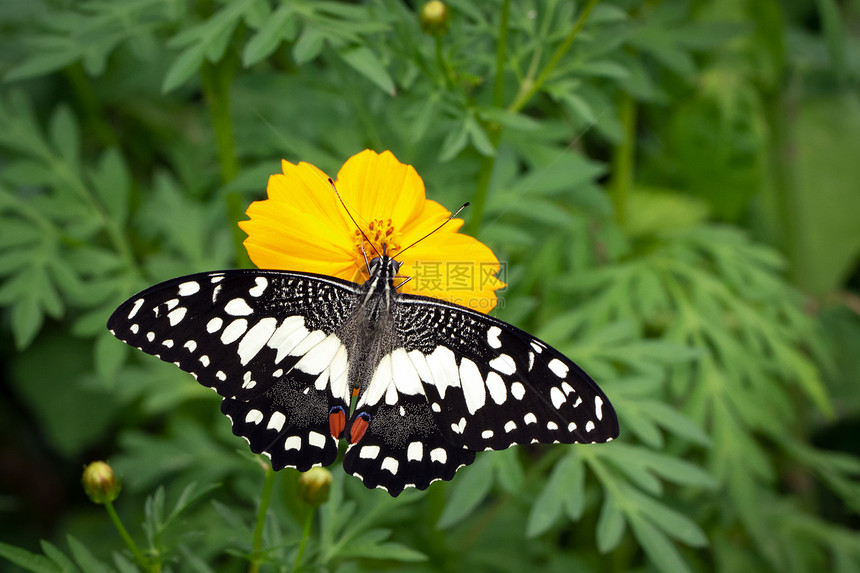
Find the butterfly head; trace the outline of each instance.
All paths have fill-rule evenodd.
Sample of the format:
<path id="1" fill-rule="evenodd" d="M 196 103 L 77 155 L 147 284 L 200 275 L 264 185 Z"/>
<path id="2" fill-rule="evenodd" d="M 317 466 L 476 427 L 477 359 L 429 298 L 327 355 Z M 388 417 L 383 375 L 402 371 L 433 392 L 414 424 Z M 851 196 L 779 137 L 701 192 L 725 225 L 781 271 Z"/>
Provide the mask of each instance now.
<path id="1" fill-rule="evenodd" d="M 397 274 L 402 264 L 400 261 L 395 260 L 384 253 L 383 255 L 375 257 L 369 262 L 369 268 L 371 277 L 376 277 L 385 282 L 391 282 Z"/>

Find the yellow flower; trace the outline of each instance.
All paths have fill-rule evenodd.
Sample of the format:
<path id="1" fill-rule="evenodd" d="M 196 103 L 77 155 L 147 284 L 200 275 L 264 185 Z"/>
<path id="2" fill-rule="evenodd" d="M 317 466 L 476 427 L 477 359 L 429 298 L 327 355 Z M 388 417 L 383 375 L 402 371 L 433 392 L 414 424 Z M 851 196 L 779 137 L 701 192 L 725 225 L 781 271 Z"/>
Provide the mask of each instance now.
<path id="1" fill-rule="evenodd" d="M 400 255 L 408 247 L 432 231 L 451 215 L 437 202 L 426 199 L 423 182 L 412 166 L 401 164 L 389 150 L 382 153 L 366 150 L 350 158 L 341 168 L 336 179 L 337 190 L 371 244 L 366 241 L 338 200 L 324 173 L 314 166 L 303 162 L 296 165 L 282 161 L 283 174 L 271 175 L 268 186 L 268 199 L 252 203 L 246 212 L 250 220 L 238 223 L 248 236 L 244 243 L 251 259 L 259 268 L 310 272 L 333 276 L 360 283 L 369 278 L 364 256 L 370 259 L 384 251 L 402 263 L 399 275 L 413 278 L 401 288 L 402 292 L 439 298 L 487 313 L 497 304 L 495 291 L 506 285 L 495 277 L 500 264 L 490 249 L 472 237 L 457 233 L 464 221 L 456 218 Z"/>

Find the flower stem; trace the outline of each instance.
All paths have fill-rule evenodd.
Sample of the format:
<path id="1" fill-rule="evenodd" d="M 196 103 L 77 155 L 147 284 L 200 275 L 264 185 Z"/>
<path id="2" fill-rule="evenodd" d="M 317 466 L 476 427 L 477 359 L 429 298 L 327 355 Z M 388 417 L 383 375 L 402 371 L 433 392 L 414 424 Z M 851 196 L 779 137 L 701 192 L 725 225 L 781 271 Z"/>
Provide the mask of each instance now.
<path id="1" fill-rule="evenodd" d="M 504 71 L 506 59 L 510 0 L 504 0 L 501 8 L 499 27 L 499 38 L 497 43 L 495 76 L 493 87 L 493 106 L 501 109 L 504 104 Z M 481 224 L 486 198 L 495 164 L 495 155 L 482 159 L 475 195 L 471 203 L 472 211 L 470 218 L 466 226 L 467 233 L 476 236 Z M 493 148 L 497 150 L 501 137 L 501 126 L 495 124 L 488 126 L 488 134 Z"/>
<path id="2" fill-rule="evenodd" d="M 564 56 L 583 27 L 594 7 L 598 4 L 600 0 L 590 0 L 585 6 L 565 39 L 556 50 L 547 64 L 540 73 L 536 79 L 526 78 L 521 85 L 519 92 L 514 100 L 507 109 L 512 112 L 517 112 L 523 108 L 526 104 L 542 86 L 561 61 Z"/>
<path id="3" fill-rule="evenodd" d="M 154 573 L 161 570 L 160 564 L 156 561 L 150 563 L 148 559 L 141 552 L 122 523 L 111 501 L 106 501 L 104 506 L 109 515 L 111 520 L 125 543 L 142 569 L 151 571 Z"/>
<path id="4" fill-rule="evenodd" d="M 252 545 L 251 564 L 249 568 L 249 573 L 257 573 L 263 560 L 262 549 L 262 540 L 268 505 L 269 505 L 276 478 L 276 472 L 270 467 L 265 467 L 265 479 L 254 531 Z"/>
<path id="5" fill-rule="evenodd" d="M 227 62 L 227 57 L 216 63 L 205 62 L 201 71 L 203 90 L 210 110 L 215 136 L 222 183 L 226 183 L 234 179 L 238 172 L 238 162 L 235 156 L 233 135 L 230 111 L 230 96 L 229 89 L 233 74 L 231 65 Z"/>
<path id="6" fill-rule="evenodd" d="M 309 508 L 305 518 L 302 537 L 293 567 L 293 573 L 297 573 L 300 569 L 303 556 L 307 543 L 310 538 L 314 515 L 316 511 L 315 508 Z"/>
<path id="7" fill-rule="evenodd" d="M 633 184 L 634 176 L 636 109 L 635 101 L 629 94 L 623 93 L 620 97 L 619 107 L 620 119 L 623 129 L 623 137 L 620 143 L 614 148 L 611 161 L 612 167 L 612 174 L 609 186 L 611 196 L 615 209 L 616 222 L 623 227 L 627 219 L 627 208 L 629 197 Z"/>
<path id="8" fill-rule="evenodd" d="M 233 180 L 239 172 L 239 163 L 236 157 L 230 110 L 230 88 L 236 64 L 233 52 L 229 49 L 224 57 L 216 63 L 205 62 L 201 70 L 202 87 L 209 107 L 216 141 L 221 183 L 225 184 Z M 228 216 L 233 232 L 235 254 L 238 266 L 247 267 L 251 265 L 243 245 L 244 235 L 235 223 L 242 218 L 244 201 L 238 192 L 231 192 L 226 197 Z"/>

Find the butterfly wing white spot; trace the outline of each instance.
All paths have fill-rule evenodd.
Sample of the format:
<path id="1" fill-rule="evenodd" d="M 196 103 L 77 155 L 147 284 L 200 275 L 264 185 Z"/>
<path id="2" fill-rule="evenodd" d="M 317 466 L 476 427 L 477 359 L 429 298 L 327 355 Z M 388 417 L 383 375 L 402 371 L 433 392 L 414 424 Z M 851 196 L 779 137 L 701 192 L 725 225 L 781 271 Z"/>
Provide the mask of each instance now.
<path id="1" fill-rule="evenodd" d="M 447 464 L 447 452 L 442 448 L 436 448 L 430 451 L 430 457 L 431 461 L 436 462 L 443 464 Z"/>
<path id="2" fill-rule="evenodd" d="M 234 298 L 227 303 L 225 307 L 225 312 L 232 316 L 247 316 L 253 314 L 253 310 L 243 298 Z"/>
<path id="3" fill-rule="evenodd" d="M 195 294 L 200 291 L 200 286 L 198 282 L 194 281 L 186 281 L 188 282 L 181 283 L 178 288 L 178 292 L 179 296 L 189 296 Z"/>
<path id="4" fill-rule="evenodd" d="M 489 361 L 489 366 L 505 375 L 513 375 L 516 371 L 516 364 L 510 356 L 506 354 L 500 354 L 499 356 Z"/>
<path id="5" fill-rule="evenodd" d="M 409 395 L 415 395 L 423 392 L 420 379 L 419 374 L 414 363 L 404 348 L 398 348 L 391 353 L 392 379 L 398 392 Z"/>
<path id="6" fill-rule="evenodd" d="M 459 371 L 461 385 L 467 408 L 470 414 L 473 414 L 485 404 L 486 398 L 486 390 L 481 373 L 476 364 L 471 360 L 465 357 L 461 359 Z"/>
<path id="7" fill-rule="evenodd" d="M 263 414 L 260 410 L 254 409 L 250 409 L 245 418 L 245 423 L 250 423 L 259 424 L 263 419 Z"/>
<path id="8" fill-rule="evenodd" d="M 438 346 L 432 353 L 426 356 L 426 360 L 432 375 L 434 385 L 439 393 L 441 398 L 444 399 L 447 387 L 460 387 L 460 379 L 455 354 L 448 348 L 444 346 Z"/>
<path id="9" fill-rule="evenodd" d="M 423 457 L 423 449 L 424 447 L 422 442 L 416 441 L 410 443 L 407 449 L 407 461 L 420 461 Z"/>
<path id="10" fill-rule="evenodd" d="M 518 381 L 511 384 L 511 394 L 518 400 L 522 400 L 525 395 L 525 389 L 522 383 Z"/>
<path id="11" fill-rule="evenodd" d="M 249 329 L 239 343 L 237 351 L 242 365 L 247 365 L 258 353 L 270 339 L 276 328 L 277 324 L 277 319 L 273 317 L 267 317 L 262 319 Z"/>
<path id="12" fill-rule="evenodd" d="M 324 447 L 326 443 L 326 438 L 323 434 L 313 431 L 308 434 L 308 441 L 310 445 L 320 448 Z"/>
<path id="13" fill-rule="evenodd" d="M 220 339 L 223 344 L 231 344 L 240 338 L 246 331 L 248 327 L 248 321 L 244 318 L 239 318 L 232 321 L 222 332 Z"/>
<path id="14" fill-rule="evenodd" d="M 494 325 L 489 328 L 487 332 L 487 340 L 489 345 L 493 348 L 497 349 L 501 347 L 501 342 L 499 336 L 502 332 L 500 328 Z"/>
<path id="15" fill-rule="evenodd" d="M 399 462 L 395 458 L 391 457 L 386 457 L 381 464 L 381 469 L 386 470 L 393 474 L 396 474 L 399 468 Z"/>
<path id="16" fill-rule="evenodd" d="M 500 405 L 504 403 L 507 397 L 507 392 L 505 384 L 499 374 L 491 370 L 487 375 L 486 386 L 493 401 L 498 405 Z"/>
<path id="17" fill-rule="evenodd" d="M 127 317 L 130 320 L 136 315 L 144 303 L 144 299 L 142 298 L 135 301 Z"/>
<path id="18" fill-rule="evenodd" d="M 565 397 L 561 390 L 557 387 L 552 387 L 550 391 L 550 398 L 555 408 L 558 409 L 563 405 L 565 401 Z"/>
<path id="19" fill-rule="evenodd" d="M 566 378 L 569 370 L 569 367 L 557 358 L 553 358 L 548 364 L 549 369 L 560 378 Z"/>
<path id="20" fill-rule="evenodd" d="M 368 445 L 360 448 L 359 453 L 359 457 L 365 459 L 376 459 L 380 452 L 380 447 L 377 445 Z"/>
<path id="21" fill-rule="evenodd" d="M 276 411 L 272 413 L 267 424 L 267 429 L 272 429 L 276 431 L 280 432 L 283 427 L 284 423 L 286 422 L 286 418 L 283 413 Z"/>
<path id="22" fill-rule="evenodd" d="M 255 286 L 248 291 L 251 296 L 256 297 L 260 297 L 265 291 L 268 285 L 268 280 L 264 277 L 255 277 Z"/>
<path id="23" fill-rule="evenodd" d="M 288 356 L 297 345 L 308 336 L 309 332 L 304 326 L 305 320 L 303 316 L 290 316 L 282 321 L 268 342 L 267 346 L 276 350 L 276 355 L 275 362 L 278 363 Z"/>
<path id="24" fill-rule="evenodd" d="M 206 329 L 209 334 L 213 334 L 221 329 L 223 325 L 223 319 L 220 317 L 213 317 L 207 324 Z"/>

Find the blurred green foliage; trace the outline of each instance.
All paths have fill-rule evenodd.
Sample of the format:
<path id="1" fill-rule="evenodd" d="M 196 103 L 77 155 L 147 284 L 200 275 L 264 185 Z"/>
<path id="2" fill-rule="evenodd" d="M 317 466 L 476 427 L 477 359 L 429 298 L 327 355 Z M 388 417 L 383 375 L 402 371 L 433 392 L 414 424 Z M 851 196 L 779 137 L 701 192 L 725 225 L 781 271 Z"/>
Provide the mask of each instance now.
<path id="1" fill-rule="evenodd" d="M 0 331 L 3 393 L 0 422 L 0 556 L 26 571 L 416 570 L 420 571 L 835 570 L 860 570 L 860 466 L 856 438 L 860 425 L 859 289 L 860 45 L 857 2 L 749 0 L 682 1 L 450 0 L 446 24 L 423 34 L 419 4 L 397 1 L 157 0 L 16 0 L 0 3 Z M 498 315 L 544 338 L 582 364 L 609 394 L 619 414 L 623 438 L 609 446 L 528 446 L 482 455 L 452 481 L 393 499 L 335 470 L 327 502 L 314 509 L 301 500 L 297 471 L 266 471 L 217 410 L 218 399 L 177 369 L 130 350 L 107 334 L 103 323 L 119 302 L 153 282 L 192 272 L 248 265 L 236 223 L 283 158 L 312 162 L 333 175 L 346 158 L 367 147 L 392 151 L 425 179 L 429 196 L 450 207 L 471 199 L 467 225 L 507 263 L 509 289 Z M 130 553 L 103 509 L 88 503 L 79 483 L 82 466 L 107 457 L 124 481 L 114 506 L 143 555 Z"/>

